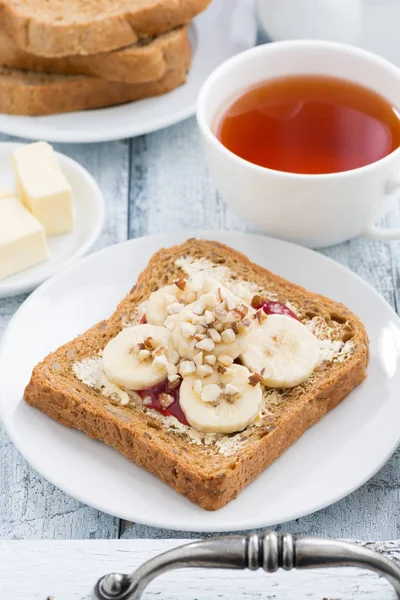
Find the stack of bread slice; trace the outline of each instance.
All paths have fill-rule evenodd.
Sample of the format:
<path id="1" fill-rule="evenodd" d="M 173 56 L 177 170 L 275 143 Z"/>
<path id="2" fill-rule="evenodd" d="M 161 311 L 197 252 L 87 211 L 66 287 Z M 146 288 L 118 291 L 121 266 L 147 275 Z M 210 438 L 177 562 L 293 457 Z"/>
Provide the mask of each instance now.
<path id="1" fill-rule="evenodd" d="M 0 0 L 0 113 L 30 115 L 46 115 L 116 105 L 169 92 L 185 82 L 191 61 L 191 48 L 189 38 L 189 22 L 208 6 L 209 0 Z"/>

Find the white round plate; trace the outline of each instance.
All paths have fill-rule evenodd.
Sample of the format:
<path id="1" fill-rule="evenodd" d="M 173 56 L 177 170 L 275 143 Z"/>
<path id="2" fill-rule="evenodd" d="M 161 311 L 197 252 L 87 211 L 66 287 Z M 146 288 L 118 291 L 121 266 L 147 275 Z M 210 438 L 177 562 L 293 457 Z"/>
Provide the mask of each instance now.
<path id="1" fill-rule="evenodd" d="M 208 9 L 194 20 L 191 26 L 191 38 L 193 49 L 193 62 L 186 84 L 167 94 L 114 107 L 41 117 L 12 116 L 0 114 L 0 132 L 30 139 L 44 139 L 48 141 L 80 143 L 116 140 L 145 134 L 179 122 L 193 115 L 195 111 L 198 93 L 204 81 L 217 66 L 232 56 L 253 46 L 256 42 L 257 28 L 253 0 L 213 0 Z"/>
<path id="2" fill-rule="evenodd" d="M 102 443 L 90 439 L 80 432 L 65 428 L 23 402 L 22 395 L 34 365 L 48 353 L 102 319 L 107 318 L 130 288 L 152 254 L 160 248 L 183 242 L 189 234 L 174 234 L 137 239 L 107 248 L 80 261 L 39 288 L 22 306 L 11 321 L 0 348 L 0 398 L 1 416 L 8 433 L 19 450 L 37 471 L 62 490 L 93 507 L 129 521 L 175 530 L 226 531 L 263 527 L 303 516 L 339 500 L 366 482 L 387 460 L 400 442 L 400 405 L 398 394 L 400 387 L 400 321 L 387 302 L 365 282 L 346 268 L 315 252 L 283 241 L 248 234 L 197 232 L 197 237 L 220 240 L 238 249 L 260 264 L 285 277 L 314 291 L 344 302 L 361 317 L 367 328 L 371 343 L 371 359 L 368 378 L 346 400 L 311 429 L 233 501 L 217 512 L 206 512 Z"/>
<path id="3" fill-rule="evenodd" d="M 49 237 L 48 242 L 50 253 L 49 260 L 9 277 L 0 280 L 0 298 L 7 297 L 29 292 L 58 271 L 67 264 L 85 255 L 92 247 L 101 233 L 104 223 L 105 212 L 103 195 L 98 185 L 91 175 L 78 163 L 62 154 L 56 153 L 59 163 L 71 186 L 75 213 L 75 225 L 73 231 L 67 234 Z M 11 191 L 15 189 L 11 158 L 13 151 L 22 144 L 13 143 L 0 143 L 0 163 L 2 167 L 0 171 L 0 187 Z"/>

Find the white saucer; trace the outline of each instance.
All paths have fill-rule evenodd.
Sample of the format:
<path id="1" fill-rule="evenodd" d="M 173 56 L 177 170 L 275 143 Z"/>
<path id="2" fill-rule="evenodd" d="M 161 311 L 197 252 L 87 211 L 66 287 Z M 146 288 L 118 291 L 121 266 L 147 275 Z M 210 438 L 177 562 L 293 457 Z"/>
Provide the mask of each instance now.
<path id="1" fill-rule="evenodd" d="M 339 500 L 366 482 L 389 458 L 400 441 L 400 403 L 398 398 L 400 386 L 400 320 L 382 297 L 365 282 L 344 267 L 313 251 L 281 241 L 254 235 L 210 232 L 197 233 L 198 237 L 218 239 L 246 253 L 251 259 L 289 279 L 310 289 L 344 302 L 361 317 L 367 328 L 371 343 L 371 359 L 368 378 L 344 402 L 310 430 L 236 499 L 217 512 L 206 512 L 109 448 L 77 431 L 63 427 L 23 402 L 22 395 L 34 365 L 48 353 L 110 314 L 132 285 L 152 254 L 160 248 L 176 244 L 195 234 L 191 233 L 137 239 L 107 248 L 86 258 L 55 277 L 33 293 L 14 316 L 4 337 L 0 351 L 0 400 L 1 416 L 8 433 L 19 450 L 37 471 L 65 492 L 96 508 L 126 520 L 164 528 L 201 531 L 226 531 L 263 527 L 303 516 Z"/>
<path id="2" fill-rule="evenodd" d="M 7 297 L 29 292 L 70 262 L 74 261 L 87 253 L 97 240 L 103 228 L 105 212 L 103 195 L 95 180 L 83 167 L 73 160 L 61 154 L 57 153 L 60 165 L 72 188 L 75 216 L 75 226 L 72 232 L 64 235 L 49 237 L 48 242 L 51 255 L 49 260 L 31 268 L 4 279 L 0 279 L 0 298 Z M 0 163 L 2 167 L 0 171 L 0 187 L 14 191 L 14 182 L 11 159 L 12 152 L 22 144 L 10 143 L 0 143 Z"/>
<path id="3" fill-rule="evenodd" d="M 192 116 L 195 112 L 198 93 L 207 76 L 220 64 L 232 56 L 253 46 L 256 42 L 257 28 L 253 0 L 213 0 L 208 9 L 194 20 L 191 29 L 191 37 L 193 48 L 193 62 L 186 84 L 168 94 L 115 107 L 42 117 L 13 116 L 0 114 L 0 132 L 30 139 L 43 139 L 54 142 L 67 142 L 78 143 L 108 141 L 142 135 L 176 123 Z"/>

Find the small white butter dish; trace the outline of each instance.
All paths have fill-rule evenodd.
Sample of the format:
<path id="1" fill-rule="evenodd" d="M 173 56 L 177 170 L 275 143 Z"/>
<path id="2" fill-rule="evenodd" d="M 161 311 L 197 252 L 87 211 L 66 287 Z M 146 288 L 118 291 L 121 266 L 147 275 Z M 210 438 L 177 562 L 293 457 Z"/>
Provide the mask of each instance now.
<path id="1" fill-rule="evenodd" d="M 7 297 L 30 292 L 47 279 L 88 252 L 97 240 L 103 229 L 105 215 L 104 200 L 100 189 L 93 177 L 78 163 L 62 154 L 56 153 L 59 165 L 71 188 L 74 207 L 75 219 L 74 228 L 68 233 L 48 237 L 47 242 L 50 256 L 47 260 L 7 277 L 0 279 L 0 298 Z M 0 163 L 2 167 L 0 174 L 0 203 L 10 194 L 16 195 L 12 158 L 13 152 L 24 145 L 15 143 L 0 143 Z"/>

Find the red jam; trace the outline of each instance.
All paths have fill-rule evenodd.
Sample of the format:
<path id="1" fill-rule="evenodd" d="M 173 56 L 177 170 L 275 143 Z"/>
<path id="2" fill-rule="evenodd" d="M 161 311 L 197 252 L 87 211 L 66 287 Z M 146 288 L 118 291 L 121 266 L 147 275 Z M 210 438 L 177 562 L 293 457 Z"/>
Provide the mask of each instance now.
<path id="1" fill-rule="evenodd" d="M 144 402 L 146 407 L 153 409 L 165 416 L 172 416 L 185 425 L 189 425 L 179 403 L 179 387 L 171 390 L 168 386 L 168 382 L 167 380 L 151 388 L 145 389 L 137 392 Z M 174 402 L 167 408 L 164 409 L 160 401 L 160 395 L 164 393 L 170 395 L 174 398 Z"/>
<path id="2" fill-rule="evenodd" d="M 259 305 L 254 308 L 258 308 L 256 309 L 262 308 L 264 312 L 268 315 L 273 314 L 277 314 L 289 316 L 297 320 L 299 320 L 296 314 L 285 305 L 278 302 L 268 301 L 263 299 L 259 304 Z"/>

